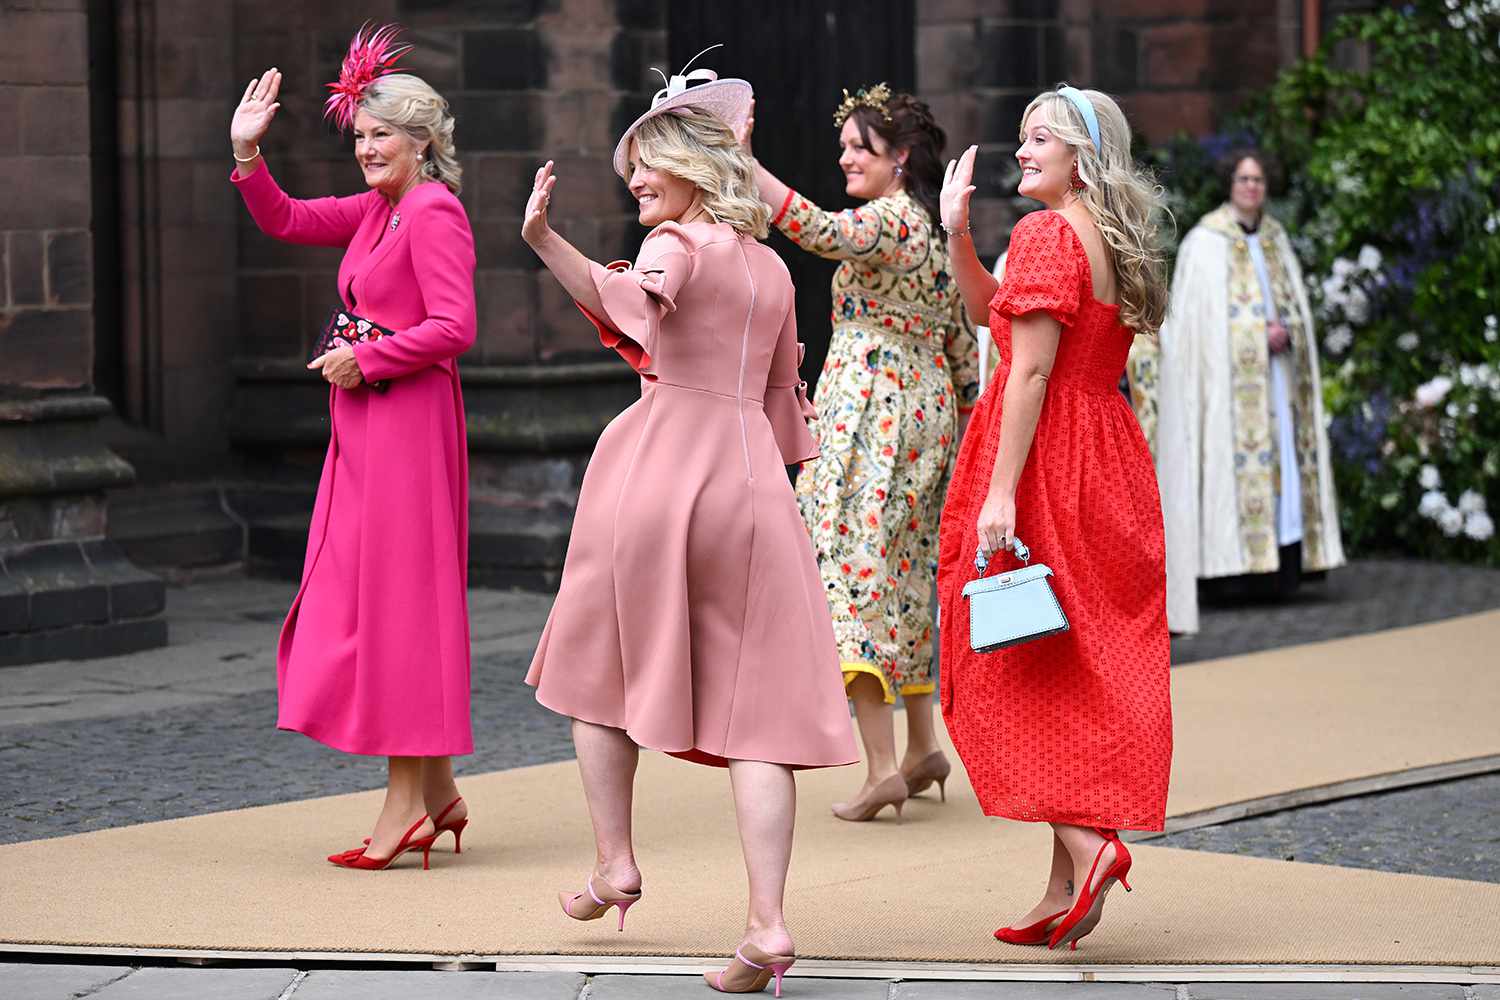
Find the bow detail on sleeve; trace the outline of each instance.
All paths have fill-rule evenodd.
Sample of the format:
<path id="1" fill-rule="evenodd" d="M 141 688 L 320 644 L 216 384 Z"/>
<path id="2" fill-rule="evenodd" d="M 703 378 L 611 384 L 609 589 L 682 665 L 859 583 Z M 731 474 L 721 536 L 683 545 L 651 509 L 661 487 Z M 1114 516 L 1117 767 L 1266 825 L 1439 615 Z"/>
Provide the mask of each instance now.
<path id="1" fill-rule="evenodd" d="M 808 426 L 808 422 L 817 418 L 817 410 L 808 397 L 806 381 L 800 379 L 791 385 L 767 385 L 764 408 L 783 458 L 784 464 L 793 465 L 818 457 L 818 445 Z M 805 345 L 798 342 L 798 369 L 805 354 Z"/>

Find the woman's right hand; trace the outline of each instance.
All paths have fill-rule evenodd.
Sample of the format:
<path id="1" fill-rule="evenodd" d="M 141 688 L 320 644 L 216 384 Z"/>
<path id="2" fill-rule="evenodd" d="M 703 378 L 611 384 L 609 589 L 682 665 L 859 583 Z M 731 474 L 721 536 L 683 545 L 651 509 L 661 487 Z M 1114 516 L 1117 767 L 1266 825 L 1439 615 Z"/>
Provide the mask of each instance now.
<path id="1" fill-rule="evenodd" d="M 970 198 L 976 187 L 972 184 L 975 159 L 977 155 L 977 145 L 970 145 L 956 162 L 951 159 L 946 169 L 939 199 L 941 223 L 949 233 L 960 234 L 969 229 L 969 208 Z"/>
<path id="2" fill-rule="evenodd" d="M 252 156 L 268 129 L 280 105 L 277 101 L 282 75 L 279 70 L 273 67 L 257 78 L 250 81 L 232 117 L 230 129 L 230 137 L 236 156 L 243 158 Z"/>
<path id="3" fill-rule="evenodd" d="M 536 172 L 533 189 L 529 197 L 523 218 L 521 234 L 526 243 L 535 248 L 546 242 L 553 232 L 548 219 L 548 213 L 551 193 L 556 182 L 556 177 L 553 173 L 554 162 L 549 160 Z"/>

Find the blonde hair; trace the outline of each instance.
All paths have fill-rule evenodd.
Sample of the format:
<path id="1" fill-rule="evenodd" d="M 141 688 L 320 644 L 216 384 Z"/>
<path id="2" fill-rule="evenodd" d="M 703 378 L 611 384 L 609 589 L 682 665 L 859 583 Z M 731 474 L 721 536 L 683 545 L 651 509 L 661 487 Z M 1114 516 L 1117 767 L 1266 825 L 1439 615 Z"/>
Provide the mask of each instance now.
<path id="1" fill-rule="evenodd" d="M 1138 333 L 1153 334 L 1160 328 L 1166 313 L 1168 293 L 1164 250 L 1159 233 L 1159 218 L 1170 215 L 1165 205 L 1163 188 L 1131 158 L 1131 128 L 1117 103 L 1108 95 L 1096 90 L 1083 90 L 1098 119 L 1101 149 L 1095 148 L 1082 115 L 1069 99 L 1054 91 L 1042 93 L 1029 104 L 1021 120 L 1021 138 L 1024 143 L 1026 123 L 1037 109 L 1044 110 L 1052 134 L 1072 148 L 1077 157 L 1077 173 L 1086 188 L 1076 193 L 1096 225 L 1112 259 L 1119 287 L 1121 323 Z"/>
<path id="2" fill-rule="evenodd" d="M 760 199 L 754 180 L 753 165 L 728 126 L 717 117 L 696 108 L 688 108 L 685 112 L 660 114 L 642 123 L 635 135 L 637 157 L 650 168 L 660 170 L 693 184 L 701 193 L 703 207 L 716 222 L 727 223 L 738 231 L 762 239 L 767 236 L 770 210 Z"/>
<path id="3" fill-rule="evenodd" d="M 381 77 L 368 87 L 359 107 L 389 125 L 400 129 L 419 145 L 426 144 L 423 173 L 445 184 L 454 195 L 460 194 L 462 172 L 453 138 L 455 122 L 446 99 L 419 77 L 398 72 Z"/>

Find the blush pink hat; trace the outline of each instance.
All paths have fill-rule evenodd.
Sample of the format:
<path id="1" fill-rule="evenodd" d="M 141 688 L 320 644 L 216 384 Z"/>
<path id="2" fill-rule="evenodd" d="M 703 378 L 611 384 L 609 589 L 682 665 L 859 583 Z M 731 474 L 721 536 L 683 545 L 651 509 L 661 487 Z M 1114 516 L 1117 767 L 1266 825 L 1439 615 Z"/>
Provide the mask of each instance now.
<path id="1" fill-rule="evenodd" d="M 663 113 L 676 112 L 689 108 L 698 108 L 718 118 L 737 131 L 748 120 L 753 99 L 753 89 L 747 81 L 735 78 L 719 80 L 716 72 L 708 69 L 687 70 L 698 57 L 721 45 L 715 45 L 694 56 L 679 74 L 668 79 L 660 70 L 655 70 L 668 84 L 653 96 L 651 109 L 637 119 L 622 135 L 614 152 L 613 165 L 617 174 L 626 179 L 629 141 L 644 122 Z"/>

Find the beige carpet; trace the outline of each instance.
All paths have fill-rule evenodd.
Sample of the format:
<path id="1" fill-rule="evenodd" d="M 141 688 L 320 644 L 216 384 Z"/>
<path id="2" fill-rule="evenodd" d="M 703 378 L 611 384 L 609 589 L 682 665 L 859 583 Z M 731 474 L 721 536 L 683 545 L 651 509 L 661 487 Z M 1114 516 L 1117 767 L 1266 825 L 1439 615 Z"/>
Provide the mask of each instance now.
<path id="1" fill-rule="evenodd" d="M 502 955 L 528 954 L 719 955 L 732 948 L 743 919 L 743 877 L 725 773 L 649 754 L 643 757 L 637 804 L 638 851 L 646 876 L 646 900 L 632 911 L 623 935 L 609 921 L 575 924 L 558 912 L 554 890 L 578 887 L 593 855 L 575 765 L 556 764 L 479 776 L 462 783 L 474 817 L 463 856 L 437 855 L 429 873 L 414 859 L 385 874 L 342 871 L 323 863 L 321 855 L 356 842 L 378 801 L 376 792 L 341 796 L 0 847 L 0 943 L 144 948 Z M 1045 875 L 1049 846 L 1046 828 L 983 818 L 960 772 L 950 783 L 948 804 L 919 800 L 908 806 L 906 821 L 849 825 L 830 819 L 826 809 L 859 775 L 848 769 L 799 774 L 801 816 L 787 912 L 803 956 L 860 960 L 1128 964 L 1290 963 L 1500 965 L 1500 886 L 1136 846 L 1135 893 L 1112 892 L 1102 926 L 1072 956 L 998 945 L 989 932 L 1031 905 Z M 1500 754 L 1500 677 L 1496 671 L 1500 613 L 1190 666 L 1173 673 L 1177 744 L 1170 809 L 1174 814 L 1401 769 Z"/>

